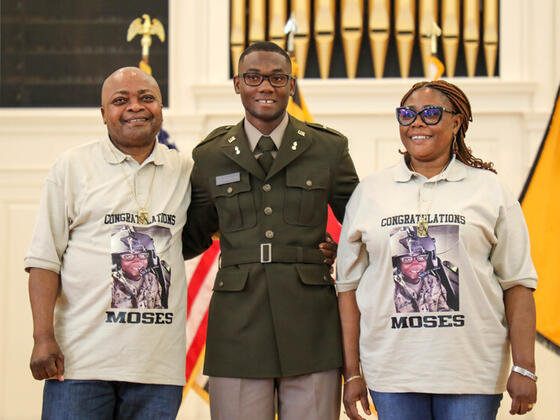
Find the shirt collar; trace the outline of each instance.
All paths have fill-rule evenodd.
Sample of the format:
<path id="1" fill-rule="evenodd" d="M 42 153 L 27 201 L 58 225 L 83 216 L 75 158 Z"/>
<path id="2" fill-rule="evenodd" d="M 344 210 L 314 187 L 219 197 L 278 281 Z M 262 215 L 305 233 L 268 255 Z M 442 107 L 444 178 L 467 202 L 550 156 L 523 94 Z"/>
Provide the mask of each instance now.
<path id="1" fill-rule="evenodd" d="M 254 151 L 259 140 L 264 134 L 259 131 L 254 125 L 249 122 L 246 117 L 244 120 L 244 130 L 247 137 L 251 151 Z M 283 136 L 287 127 L 289 120 L 288 114 L 287 111 L 281 121 L 268 136 L 270 136 L 274 142 L 279 151 Z"/>
<path id="2" fill-rule="evenodd" d="M 433 177 L 432 179 L 434 180 L 460 181 L 466 177 L 467 173 L 466 165 L 461 162 L 457 159 L 455 154 L 453 154 L 452 158 L 448 165 L 440 174 Z M 403 156 L 400 162 L 393 170 L 393 180 L 396 182 L 407 182 L 412 179 L 413 176 L 419 176 L 409 169 Z"/>
<path id="3" fill-rule="evenodd" d="M 114 146 L 108 135 L 102 143 L 102 154 L 106 162 L 113 164 L 119 164 L 126 160 L 135 161 L 130 155 L 124 153 Z M 139 166 L 143 166 L 151 162 L 152 162 L 156 165 L 163 165 L 165 160 L 164 155 L 162 148 L 167 146 L 161 144 L 157 141 L 152 151 L 145 161 Z M 114 160 L 116 156 L 117 160 Z"/>

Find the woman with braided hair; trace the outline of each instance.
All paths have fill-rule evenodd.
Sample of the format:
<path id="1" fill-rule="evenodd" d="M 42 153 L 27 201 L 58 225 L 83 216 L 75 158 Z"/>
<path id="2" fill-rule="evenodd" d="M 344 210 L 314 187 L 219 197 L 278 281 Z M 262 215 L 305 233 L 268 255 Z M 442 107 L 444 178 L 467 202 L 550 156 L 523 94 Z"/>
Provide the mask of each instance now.
<path id="1" fill-rule="evenodd" d="M 458 160 L 469 166 L 476 168 L 486 169 L 496 173 L 492 162 L 485 162 L 471 154 L 471 149 L 465 145 L 465 136 L 470 122 L 472 122 L 472 116 L 470 102 L 462 90 L 455 85 L 443 80 L 435 80 L 437 81 L 422 82 L 416 83 L 403 97 L 401 101 L 401 108 L 403 106 L 411 94 L 420 89 L 432 89 L 438 91 L 446 97 L 456 111 L 453 112 L 461 116 L 461 123 L 453 138 L 451 153 L 456 155 Z M 404 152 L 405 156 L 409 153 Z"/>
<path id="2" fill-rule="evenodd" d="M 472 116 L 469 100 L 461 89 L 445 80 L 416 83 L 403 97 L 396 114 L 404 150 L 399 164 L 362 179 L 348 203 L 339 243 L 337 285 L 344 345 L 344 403 L 347 415 L 353 420 L 362 419 L 355 404 L 360 401 L 365 412 L 369 414 L 367 395 L 371 394 L 380 420 L 466 419 L 479 420 L 495 419 L 505 389 L 512 397 L 511 414 L 523 414 L 531 410 L 536 400 L 536 383 L 534 353 L 535 311 L 533 296 L 537 278 L 530 256 L 528 233 L 519 203 L 497 176 L 492 163 L 473 156 L 464 139 Z M 430 305 L 437 299 L 445 299 L 447 304 Z M 405 306 L 408 301 L 428 303 Z"/>

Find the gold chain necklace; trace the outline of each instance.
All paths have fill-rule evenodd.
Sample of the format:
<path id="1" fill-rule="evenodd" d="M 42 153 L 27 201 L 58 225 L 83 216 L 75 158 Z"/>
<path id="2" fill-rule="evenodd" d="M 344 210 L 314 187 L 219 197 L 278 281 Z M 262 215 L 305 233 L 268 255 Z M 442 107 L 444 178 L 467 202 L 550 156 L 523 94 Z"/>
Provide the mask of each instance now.
<path id="1" fill-rule="evenodd" d="M 151 197 L 152 189 L 154 182 L 156 170 L 156 166 L 154 163 L 154 168 L 150 185 L 148 194 L 146 199 L 144 205 L 140 205 L 137 198 L 135 188 L 129 178 L 124 168 L 121 163 L 123 162 L 118 162 L 118 158 L 113 150 L 109 144 L 108 146 L 116 161 L 121 169 L 129 187 L 131 192 L 131 195 L 139 208 L 137 215 L 139 225 L 140 224 L 144 224 L 144 225 L 149 223 L 149 214 L 146 207 Z"/>
<path id="2" fill-rule="evenodd" d="M 429 224 L 428 221 L 429 214 L 434 199 L 437 186 L 440 179 L 439 175 L 444 170 L 448 163 L 447 162 L 438 174 L 438 179 L 436 180 L 432 189 L 432 194 L 429 202 L 425 211 L 422 210 L 421 201 L 421 193 L 425 184 L 424 182 L 418 191 L 418 212 L 419 218 L 417 224 L 417 237 L 427 237 L 428 235 Z M 419 173 L 413 166 L 411 160 L 409 163 L 411 168 L 414 172 Z"/>

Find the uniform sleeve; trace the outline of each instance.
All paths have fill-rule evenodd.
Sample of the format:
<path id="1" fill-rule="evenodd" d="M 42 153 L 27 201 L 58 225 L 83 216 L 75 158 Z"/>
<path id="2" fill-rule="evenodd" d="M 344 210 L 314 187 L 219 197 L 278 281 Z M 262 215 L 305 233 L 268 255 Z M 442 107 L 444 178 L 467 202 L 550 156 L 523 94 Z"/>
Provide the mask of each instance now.
<path id="1" fill-rule="evenodd" d="M 516 200 L 514 203 L 501 209 L 497 224 L 495 230 L 497 241 L 491 253 L 490 259 L 502 288 L 506 290 L 517 285 L 521 285 L 532 289 L 536 289 L 537 274 L 531 259 L 530 252 L 530 243 L 528 231 L 524 217 L 519 203 Z"/>
<path id="2" fill-rule="evenodd" d="M 337 165 L 337 170 L 333 179 L 329 203 L 335 215 L 339 222 L 343 222 L 347 202 L 350 198 L 359 181 L 354 165 L 349 153 L 347 139 L 343 137 L 343 140 L 340 152 L 340 158 Z"/>
<path id="3" fill-rule="evenodd" d="M 62 181 L 55 176 L 57 167 L 53 167 L 50 172 L 44 187 L 38 209 L 35 226 L 30 247 L 24 259 L 24 267 L 27 272 L 32 268 L 40 268 L 59 273 L 62 262 L 62 257 L 68 244 L 69 236 L 69 227 L 67 202 Z"/>
<path id="4" fill-rule="evenodd" d="M 217 232 L 219 227 L 217 211 L 210 196 L 207 186 L 207 181 L 202 172 L 201 167 L 197 162 L 196 150 L 193 154 L 194 161 L 194 165 L 191 176 L 191 201 L 187 213 L 187 220 L 182 234 L 183 256 L 186 260 L 192 258 L 202 253 L 212 245 L 212 235 Z"/>
<path id="5" fill-rule="evenodd" d="M 360 195 L 360 188 L 357 188 L 349 201 L 341 231 L 337 254 L 337 271 L 336 288 L 338 292 L 343 292 L 357 289 L 359 283 L 363 275 L 369 264 L 369 258 L 365 244 L 362 241 L 362 233 L 359 227 L 359 209 L 361 200 Z"/>

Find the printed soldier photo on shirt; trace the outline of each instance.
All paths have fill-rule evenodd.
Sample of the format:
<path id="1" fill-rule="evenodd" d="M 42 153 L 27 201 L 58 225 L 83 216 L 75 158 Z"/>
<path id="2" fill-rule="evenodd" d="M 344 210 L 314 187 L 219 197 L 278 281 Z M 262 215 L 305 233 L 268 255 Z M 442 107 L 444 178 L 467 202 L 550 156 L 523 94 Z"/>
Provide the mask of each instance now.
<path id="1" fill-rule="evenodd" d="M 459 270 L 453 263 L 447 260 L 449 255 L 454 255 L 458 244 L 459 227 L 455 225 L 438 225 L 429 227 L 429 233 L 425 236 L 419 236 L 416 226 L 399 227 L 392 230 L 390 236 L 394 286 L 394 299 L 396 312 L 403 313 L 455 311 L 459 311 Z"/>
<path id="2" fill-rule="evenodd" d="M 168 309 L 168 296 L 170 284 L 171 271 L 169 265 L 157 256 L 153 238 L 171 236 L 169 229 L 161 226 L 142 227 L 126 226 L 120 226 L 112 231 L 111 238 L 112 266 L 112 308 L 159 309 Z"/>

